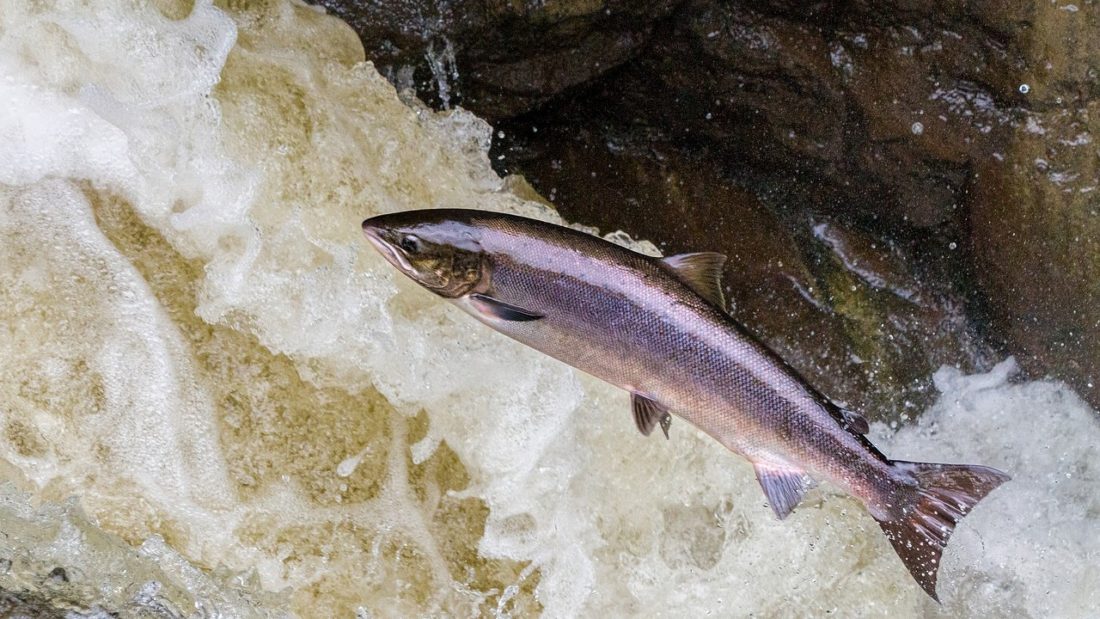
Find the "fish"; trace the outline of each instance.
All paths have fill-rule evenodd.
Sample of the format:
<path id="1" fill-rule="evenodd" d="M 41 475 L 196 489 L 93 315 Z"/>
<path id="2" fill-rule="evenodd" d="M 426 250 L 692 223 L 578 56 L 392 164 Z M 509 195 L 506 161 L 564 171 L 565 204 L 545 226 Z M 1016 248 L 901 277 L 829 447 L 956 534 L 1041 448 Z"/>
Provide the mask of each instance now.
<path id="1" fill-rule="evenodd" d="M 986 495 L 1011 478 L 1003 472 L 986 466 L 889 460 L 866 438 L 870 426 L 862 415 L 833 403 L 729 314 L 720 280 L 726 256 L 704 251 L 656 259 L 575 229 L 514 215 L 477 210 L 437 208 L 397 212 L 368 218 L 361 225 L 368 241 L 393 266 L 426 289 L 451 302 L 490 328 L 630 393 L 633 422 L 642 435 L 649 436 L 659 426 L 667 439 L 673 415 L 685 420 L 752 464 L 759 484 L 776 518 L 785 519 L 817 481 L 825 480 L 862 502 L 919 586 L 938 603 L 937 577 L 943 551 L 958 522 Z"/>

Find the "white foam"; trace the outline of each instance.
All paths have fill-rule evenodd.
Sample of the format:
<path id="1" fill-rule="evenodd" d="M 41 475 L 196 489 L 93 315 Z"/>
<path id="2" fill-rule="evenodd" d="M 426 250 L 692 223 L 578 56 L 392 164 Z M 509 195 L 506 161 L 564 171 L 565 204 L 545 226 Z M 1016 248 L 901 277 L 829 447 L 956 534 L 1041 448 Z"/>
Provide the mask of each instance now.
<path id="1" fill-rule="evenodd" d="M 1100 417 L 1064 384 L 1047 381 L 1013 384 L 1008 381 L 1016 366 L 1011 358 L 984 375 L 966 376 L 952 368 L 943 368 L 933 376 L 942 398 L 913 426 L 905 428 L 890 439 L 890 454 L 900 459 L 958 462 L 981 462 L 1008 471 L 1014 478 L 987 498 L 966 520 L 950 543 L 943 570 L 941 593 L 949 602 L 945 608 L 957 615 L 995 614 L 1001 616 L 1088 616 L 1096 607 L 1100 568 L 1084 558 L 1095 551 L 1100 535 L 1100 495 L 1095 491 L 1100 483 Z"/>

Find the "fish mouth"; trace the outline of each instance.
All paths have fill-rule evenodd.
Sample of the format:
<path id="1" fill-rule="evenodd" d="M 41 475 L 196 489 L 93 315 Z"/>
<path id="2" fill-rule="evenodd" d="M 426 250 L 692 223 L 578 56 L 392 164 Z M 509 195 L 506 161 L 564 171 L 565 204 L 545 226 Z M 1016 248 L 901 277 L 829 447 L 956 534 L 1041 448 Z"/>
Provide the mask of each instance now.
<path id="1" fill-rule="evenodd" d="M 393 234 L 387 229 L 373 224 L 371 219 L 363 221 L 362 226 L 363 231 L 368 240 L 375 249 L 389 262 L 394 266 L 407 273 L 412 271 L 413 267 L 403 252 L 392 243 L 385 238 Z"/>

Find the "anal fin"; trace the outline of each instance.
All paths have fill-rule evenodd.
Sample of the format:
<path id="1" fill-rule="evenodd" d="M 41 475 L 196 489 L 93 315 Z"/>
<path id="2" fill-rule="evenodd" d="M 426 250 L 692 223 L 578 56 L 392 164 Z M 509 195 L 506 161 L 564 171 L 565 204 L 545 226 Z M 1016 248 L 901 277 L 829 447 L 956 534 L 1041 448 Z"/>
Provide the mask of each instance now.
<path id="1" fill-rule="evenodd" d="M 646 436 L 651 434 L 655 426 L 660 425 L 667 439 L 669 435 L 669 430 L 671 423 L 671 416 L 667 409 L 657 402 L 636 393 L 632 393 L 632 405 L 634 420 L 639 431 Z"/>
<path id="2" fill-rule="evenodd" d="M 757 478 L 773 510 L 779 519 L 785 519 L 801 500 L 811 485 L 810 480 L 802 470 L 760 462 L 754 463 Z"/>

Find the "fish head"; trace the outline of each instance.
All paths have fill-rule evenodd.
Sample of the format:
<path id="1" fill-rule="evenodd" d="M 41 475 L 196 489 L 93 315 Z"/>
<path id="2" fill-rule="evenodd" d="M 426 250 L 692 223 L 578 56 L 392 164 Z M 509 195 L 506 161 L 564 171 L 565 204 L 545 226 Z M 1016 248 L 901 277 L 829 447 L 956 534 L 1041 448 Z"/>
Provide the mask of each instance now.
<path id="1" fill-rule="evenodd" d="M 449 216 L 444 209 L 400 212 L 372 217 L 363 222 L 362 227 L 366 237 L 385 259 L 407 276 L 429 290 L 445 298 L 458 298 L 475 291 L 487 282 L 488 272 L 487 259 L 479 242 L 476 228 L 458 218 Z"/>

